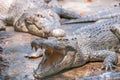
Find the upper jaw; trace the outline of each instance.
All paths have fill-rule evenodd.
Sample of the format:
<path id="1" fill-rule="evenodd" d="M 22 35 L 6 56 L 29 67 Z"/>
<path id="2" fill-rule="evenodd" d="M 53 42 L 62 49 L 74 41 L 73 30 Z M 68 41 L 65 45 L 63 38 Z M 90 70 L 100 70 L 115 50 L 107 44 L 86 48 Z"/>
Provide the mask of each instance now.
<path id="1" fill-rule="evenodd" d="M 37 49 L 41 48 L 39 49 L 43 50 L 45 49 L 46 51 L 49 46 L 51 49 L 61 50 L 65 49 L 65 45 L 62 43 L 58 41 L 51 39 L 53 40 L 47 40 L 35 39 L 35 40 L 31 42 L 31 46 L 33 50 L 34 48 L 37 52 Z"/>
<path id="2" fill-rule="evenodd" d="M 49 53 L 47 53 L 43 55 L 43 57 L 38 67 L 34 72 L 34 77 L 38 79 L 40 79 L 55 73 L 58 72 L 56 70 L 58 69 L 54 66 L 56 66 L 56 64 L 53 64 L 49 66 L 46 66 L 44 70 L 43 68 L 45 67 L 43 67 L 44 65 L 44 63 L 46 59 L 49 55 L 47 56 L 46 54 L 48 54 L 52 55 Z M 53 50 L 52 56 L 54 56 L 58 54 L 62 54 L 63 54 L 63 57 L 62 59 L 60 58 L 61 59 L 57 59 L 59 60 L 58 63 L 58 64 L 62 62 L 61 61 L 63 60 L 65 54 L 64 55 L 63 53 L 65 52 L 59 53 L 54 53 L 54 50 L 61 50 L 59 51 L 63 50 L 64 52 L 65 48 L 64 50 L 65 46 L 58 44 L 60 43 L 49 41 L 45 41 L 41 42 L 41 44 L 40 48 L 41 48 L 46 50 L 50 50 L 46 48 L 48 48 L 48 46 L 52 48 L 50 49 L 54 49 Z M 49 52 L 51 51 L 47 51 Z M 59 56 L 60 55 L 58 55 L 58 56 Z M 51 58 L 51 57 L 50 56 L 50 58 Z M 43 66 L 42 64 L 43 63 Z M 55 69 L 54 70 L 54 68 L 55 68 Z"/>
<path id="3" fill-rule="evenodd" d="M 41 65 L 42 67 L 42 64 L 40 64 L 34 75 L 34 77 L 38 79 L 42 79 L 46 77 L 48 77 L 52 75 L 56 74 L 61 71 L 64 71 L 64 69 L 70 68 L 74 61 L 74 59 L 76 51 L 74 49 L 70 51 L 69 48 L 70 50 L 71 48 L 72 47 L 68 47 L 69 49 L 68 48 L 69 51 L 66 52 L 65 50 L 66 50 L 66 46 L 65 48 L 62 53 L 63 53 L 63 57 L 56 65 L 56 63 L 51 66 L 48 66 L 44 69 L 43 70 L 44 66 L 42 69 Z M 45 44 L 47 44 L 46 41 Z M 55 56 L 55 54 L 52 55 Z M 45 57 L 42 58 L 45 59 Z M 61 49 L 63 48 L 59 48 Z"/>

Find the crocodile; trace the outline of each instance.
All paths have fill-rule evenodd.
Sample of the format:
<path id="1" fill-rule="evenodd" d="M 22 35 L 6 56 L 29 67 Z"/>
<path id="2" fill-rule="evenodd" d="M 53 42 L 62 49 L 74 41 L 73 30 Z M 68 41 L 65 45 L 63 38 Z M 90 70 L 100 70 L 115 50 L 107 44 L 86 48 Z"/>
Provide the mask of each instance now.
<path id="1" fill-rule="evenodd" d="M 76 18 L 80 17 L 79 15 L 74 13 L 71 11 L 64 10 L 63 8 L 57 7 L 52 7 L 48 5 L 50 4 L 45 3 L 44 0 L 21 0 L 23 1 L 19 0 L 12 0 L 11 5 L 9 4 L 11 6 L 7 7 L 9 9 L 4 9 L 9 11 L 6 11 L 6 13 L 0 15 L 0 29 L 4 29 L 7 24 L 9 25 L 13 25 L 16 31 L 23 32 L 32 33 L 30 34 L 36 35 L 40 37 L 47 37 L 52 35 L 53 34 L 49 34 L 51 33 L 53 29 L 60 28 L 61 24 L 60 26 L 60 20 L 59 16 L 63 16 L 63 17 L 68 14 L 70 14 L 66 17 L 69 18 Z M 53 3 L 56 0 L 52 0 Z M 58 29 L 58 33 L 59 31 L 61 29 Z M 8 4 L 4 5 L 4 8 L 6 5 Z M 55 5 L 54 3 L 53 5 Z"/>
<path id="2" fill-rule="evenodd" d="M 112 18 L 118 16 L 120 16 L 120 6 L 116 6 L 116 7 L 109 8 L 104 10 L 99 11 L 95 13 L 81 17 L 77 19 L 67 20 L 61 23 L 64 24 L 69 24 L 76 23 L 89 22 L 93 22 L 97 21 L 101 19 L 107 19 Z"/>
<path id="3" fill-rule="evenodd" d="M 35 49 L 40 49 L 40 48 L 45 51 L 43 54 L 42 60 L 40 62 L 37 69 L 34 72 L 34 77 L 38 79 L 43 79 L 52 76 L 61 72 L 67 71 L 73 68 L 80 67 L 84 65 L 89 62 L 99 61 L 103 61 L 103 65 L 105 70 L 111 70 L 116 67 L 118 60 L 117 52 L 118 54 L 119 52 L 120 44 L 119 39 L 120 41 L 120 37 L 118 37 L 120 34 L 120 16 L 117 17 L 112 19 L 103 20 L 103 22 L 97 22 L 97 23 L 90 26 L 87 26 L 80 28 L 78 33 L 76 33 L 76 35 L 65 37 L 60 40 L 45 40 L 37 39 L 31 42 L 32 47 L 37 48 Z M 98 27 L 97 24 L 99 23 L 100 23 Z M 104 23 L 104 25 L 100 24 L 103 23 Z M 34 45 L 35 44 L 37 45 Z"/>
<path id="4" fill-rule="evenodd" d="M 85 30 L 87 30 L 87 27 L 88 29 L 91 29 L 91 32 L 93 31 L 95 31 L 93 28 L 97 28 L 98 30 L 96 30 L 96 33 L 97 33 L 98 30 L 101 30 L 102 27 L 111 26 L 115 24 L 119 24 L 120 23 L 120 16 L 118 16 L 110 19 L 102 19 L 102 20 L 100 20 L 94 23 L 94 24 L 91 24 L 86 26 L 84 26 L 73 31 L 72 33 L 71 31 L 68 31 L 68 33 L 67 32 L 63 34 L 66 34 L 66 37 L 69 36 L 68 38 L 70 38 L 71 35 L 79 35 L 81 32 L 84 32 L 84 31 L 81 31 L 81 28 L 86 28 Z M 31 55 L 26 55 L 26 57 L 30 58 L 33 57 L 36 58 L 43 55 L 39 53 L 41 53 L 41 51 L 38 50 L 38 51 L 37 50 L 39 48 L 39 45 L 37 46 L 38 43 L 37 43 L 37 41 L 33 41 L 33 42 L 31 42 L 31 47 L 32 47 L 32 49 L 34 49 L 35 51 L 34 53 L 31 53 Z M 118 35 L 118 33 L 114 33 L 115 32 L 115 29 L 110 30 L 118 37 L 117 35 Z M 58 40 L 62 38 L 57 38 L 58 39 L 52 38 L 53 40 Z M 92 33 L 91 34 L 96 35 L 96 34 Z M 51 39 L 51 37 L 48 38 L 48 39 Z M 71 34 L 69 35 L 69 34 Z M 90 28 L 91 27 L 91 28 Z M 115 28 L 115 27 L 114 28 Z M 84 29 L 83 30 L 84 30 Z M 63 32 L 62 32 L 63 33 Z M 99 33 L 99 32 L 98 32 Z M 73 34 L 72 34 L 73 33 Z M 43 53 L 43 52 L 42 52 Z M 33 56 L 34 55 L 34 56 Z"/>

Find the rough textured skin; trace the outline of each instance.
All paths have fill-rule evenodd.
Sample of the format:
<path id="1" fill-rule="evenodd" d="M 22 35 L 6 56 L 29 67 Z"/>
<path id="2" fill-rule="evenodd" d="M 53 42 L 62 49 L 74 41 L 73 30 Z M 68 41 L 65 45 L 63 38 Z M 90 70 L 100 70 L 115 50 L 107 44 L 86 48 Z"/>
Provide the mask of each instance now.
<path id="1" fill-rule="evenodd" d="M 76 79 L 79 80 L 120 80 L 120 72 L 108 72 L 101 74 L 101 75 L 89 77 L 80 79 Z"/>
<path id="2" fill-rule="evenodd" d="M 61 24 L 60 26 L 60 19 L 58 15 L 64 14 L 63 12 L 64 12 L 64 9 L 61 10 L 61 8 L 54 8 L 54 6 L 51 6 L 50 8 L 49 4 L 45 3 L 44 0 L 21 0 L 23 1 L 19 0 L 13 0 L 13 2 L 12 2 L 10 7 L 9 8 L 6 14 L 1 14 L 0 16 L 1 22 L 0 20 L 0 25 L 1 29 L 6 27 L 3 27 L 7 24 L 12 24 L 15 28 L 16 31 L 25 32 L 32 33 L 30 34 L 36 35 L 42 37 L 47 37 L 53 35 L 53 37 L 55 33 L 51 34 L 52 30 L 55 29 L 60 28 Z M 75 16 L 71 15 L 68 16 L 68 18 L 72 16 L 72 17 L 76 17 L 76 14 L 78 18 L 78 16 L 76 13 Z M 68 13 L 65 13 L 66 16 L 66 14 L 70 14 L 73 12 L 68 11 Z M 52 2 L 56 1 L 54 0 L 50 1 Z M 63 37 L 62 32 L 60 36 L 62 35 Z M 53 5 L 55 5 L 54 3 Z M 53 7 L 53 11 L 52 9 Z M 58 31 L 59 33 L 59 30 Z"/>
<path id="3" fill-rule="evenodd" d="M 62 22 L 62 24 L 76 23 L 84 22 L 88 22 L 95 21 L 102 19 L 107 19 L 112 18 L 118 16 L 120 16 L 120 6 L 111 8 L 105 10 L 99 11 L 96 13 L 86 16 L 81 17 L 78 19 L 70 20 Z"/>
<path id="4" fill-rule="evenodd" d="M 120 17 L 116 17 L 116 18 L 104 20 L 96 23 L 90 26 L 87 26 L 82 28 L 77 31 L 76 35 L 70 37 L 64 38 L 60 41 L 50 40 L 40 40 L 38 39 L 34 41 L 32 41 L 40 46 L 40 48 L 45 49 L 45 53 L 43 54 L 43 58 L 35 72 L 35 78 L 44 78 L 48 76 L 52 75 L 65 70 L 68 70 L 75 67 L 79 67 L 84 65 L 88 62 L 99 61 L 103 61 L 104 68 L 107 70 L 109 69 L 111 70 L 116 67 L 115 65 L 117 64 L 118 60 L 117 54 L 115 52 L 120 48 L 119 41 L 119 37 L 115 36 L 111 31 L 111 30 L 115 33 L 119 33 L 118 30 L 114 30 L 117 29 L 119 29 L 119 27 L 118 28 L 114 28 L 115 24 L 117 24 L 119 25 Z M 113 25 L 114 23 L 114 26 L 111 25 Z M 34 47 L 36 47 L 35 45 Z M 115 31 L 117 32 L 114 32 Z"/>
<path id="5" fill-rule="evenodd" d="M 61 24 L 60 26 L 59 20 L 60 20 L 57 14 L 50 10 L 51 9 L 46 9 L 41 11 L 41 8 L 39 11 L 38 9 L 36 10 L 28 11 L 31 13 L 24 13 L 19 19 L 15 25 L 15 30 L 17 31 L 21 31 L 30 33 L 41 37 L 47 37 L 52 35 L 50 34 L 54 28 L 55 29 L 60 28 Z M 22 22 L 24 19 L 25 21 L 24 23 Z M 22 24 L 24 25 L 21 25 Z"/>
<path id="6" fill-rule="evenodd" d="M 47 35 L 53 28 L 54 30 L 56 26 L 56 29 L 58 26 L 58 28 L 60 27 L 59 18 L 57 14 L 50 10 L 48 6 L 47 7 L 47 3 L 46 5 L 43 0 L 25 0 L 21 1 L 19 0 L 15 0 L 12 4 L 9 10 L 7 15 L 1 15 L 4 22 L 8 23 L 9 21 L 9 24 L 13 24 L 15 28 L 16 31 L 25 32 L 26 32 L 42 37 L 47 37 Z"/>

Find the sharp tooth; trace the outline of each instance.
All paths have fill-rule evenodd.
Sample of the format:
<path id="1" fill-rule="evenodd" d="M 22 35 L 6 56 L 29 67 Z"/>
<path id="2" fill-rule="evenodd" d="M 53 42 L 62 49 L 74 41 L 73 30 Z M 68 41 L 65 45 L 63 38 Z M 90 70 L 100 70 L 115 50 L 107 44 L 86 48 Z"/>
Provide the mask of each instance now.
<path id="1" fill-rule="evenodd" d="M 31 46 L 32 51 L 33 50 L 33 46 Z"/>
<path id="2" fill-rule="evenodd" d="M 35 51 L 36 51 L 34 47 L 32 48 L 34 52 Z"/>
<path id="3" fill-rule="evenodd" d="M 36 71 L 34 67 L 33 69 L 33 73 L 36 74 Z"/>
<path id="4" fill-rule="evenodd" d="M 35 51 L 35 47 L 33 46 L 31 46 L 31 48 L 34 52 Z"/>
<path id="5" fill-rule="evenodd" d="M 31 44 L 31 48 L 34 52 L 35 51 L 35 47 L 32 45 Z"/>
<path id="6" fill-rule="evenodd" d="M 42 45 L 40 48 L 43 49 Z"/>
<path id="7" fill-rule="evenodd" d="M 36 52 L 38 48 L 36 47 L 34 47 L 34 49 Z"/>

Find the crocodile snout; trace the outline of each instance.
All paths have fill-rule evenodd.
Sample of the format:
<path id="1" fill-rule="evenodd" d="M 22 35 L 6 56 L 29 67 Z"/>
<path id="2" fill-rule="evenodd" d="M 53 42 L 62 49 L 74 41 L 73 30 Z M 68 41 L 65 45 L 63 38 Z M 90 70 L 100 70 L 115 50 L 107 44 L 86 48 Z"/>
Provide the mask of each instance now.
<path id="1" fill-rule="evenodd" d="M 64 37 L 66 34 L 64 30 L 62 29 L 56 28 L 58 29 L 54 29 L 51 31 L 51 35 L 54 37 Z"/>

